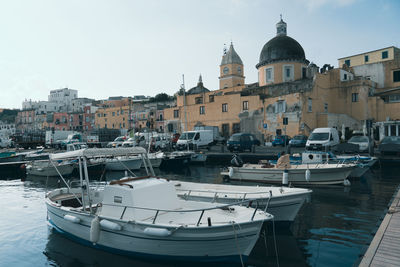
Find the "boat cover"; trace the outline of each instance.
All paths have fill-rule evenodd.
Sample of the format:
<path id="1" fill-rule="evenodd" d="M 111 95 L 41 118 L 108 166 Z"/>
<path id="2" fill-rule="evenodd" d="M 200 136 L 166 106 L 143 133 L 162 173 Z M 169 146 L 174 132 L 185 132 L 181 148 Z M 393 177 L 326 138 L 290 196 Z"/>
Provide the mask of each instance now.
<path id="1" fill-rule="evenodd" d="M 144 148 L 140 147 L 120 147 L 116 148 L 89 148 L 72 151 L 67 152 L 50 154 L 50 160 L 58 160 L 72 158 L 84 157 L 88 158 L 101 157 L 110 157 L 121 156 L 142 154 L 146 154 L 148 152 Z"/>

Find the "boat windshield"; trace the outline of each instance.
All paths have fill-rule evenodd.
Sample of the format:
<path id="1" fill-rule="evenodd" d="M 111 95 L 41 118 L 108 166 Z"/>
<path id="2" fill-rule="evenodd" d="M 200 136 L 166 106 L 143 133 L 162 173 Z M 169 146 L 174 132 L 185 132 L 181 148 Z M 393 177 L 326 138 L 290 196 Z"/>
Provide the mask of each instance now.
<path id="1" fill-rule="evenodd" d="M 400 137 L 396 136 L 389 136 L 385 137 L 382 141 L 381 144 L 400 144 Z"/>
<path id="2" fill-rule="evenodd" d="M 368 138 L 369 137 L 363 136 L 354 136 L 350 138 L 348 142 L 367 142 L 369 141 Z"/>
<path id="3" fill-rule="evenodd" d="M 191 132 L 187 133 L 183 133 L 179 138 L 179 139 L 184 140 L 192 140 L 195 134 L 194 132 Z"/>
<path id="4" fill-rule="evenodd" d="M 309 140 L 314 141 L 321 141 L 328 140 L 329 138 L 329 133 L 312 133 L 309 138 Z"/>

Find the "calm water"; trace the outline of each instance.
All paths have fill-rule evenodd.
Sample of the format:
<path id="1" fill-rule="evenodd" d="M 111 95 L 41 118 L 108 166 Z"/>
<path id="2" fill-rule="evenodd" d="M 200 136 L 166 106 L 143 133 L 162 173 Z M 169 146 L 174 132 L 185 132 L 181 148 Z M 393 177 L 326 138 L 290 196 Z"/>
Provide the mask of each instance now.
<path id="1" fill-rule="evenodd" d="M 375 169 L 366 173 L 363 178 L 353 181 L 350 189 L 339 186 L 313 188 L 311 201 L 303 206 L 294 223 L 289 227 L 279 227 L 276 231 L 276 249 L 279 257 L 276 258 L 272 227 L 268 227 L 266 236 L 260 238 L 250 257 L 250 266 L 276 266 L 278 261 L 280 266 L 351 266 L 358 261 L 360 255 L 373 237 L 372 232 L 376 230 L 393 195 L 400 182 L 400 178 L 393 167 L 383 170 Z M 41 179 L 30 177 L 23 182 L 17 177 L 3 177 L 0 183 L 0 266 L 174 266 L 178 264 L 136 260 L 92 249 L 75 243 L 52 231 L 46 224 L 46 208 L 44 202 L 44 197 L 46 190 L 46 179 Z M 219 167 L 191 167 L 187 169 L 182 169 L 180 173 L 165 172 L 159 173 L 171 179 L 182 179 L 190 181 L 207 182 L 222 182 L 219 176 Z M 107 174 L 107 180 L 122 177 L 122 173 Z M 57 183 L 56 178 L 53 182 L 47 181 L 48 189 L 56 187 Z"/>

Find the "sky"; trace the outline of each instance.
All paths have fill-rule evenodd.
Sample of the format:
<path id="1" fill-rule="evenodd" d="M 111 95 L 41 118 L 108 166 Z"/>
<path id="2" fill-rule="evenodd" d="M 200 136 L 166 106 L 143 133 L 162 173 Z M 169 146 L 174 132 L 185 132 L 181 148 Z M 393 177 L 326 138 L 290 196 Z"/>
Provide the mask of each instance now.
<path id="1" fill-rule="evenodd" d="M 400 47 L 400 1 L 395 0 L 227 0 L 36 0 L 0 0 L 0 108 L 21 108 L 24 100 L 48 100 L 49 91 L 66 87 L 78 90 L 78 96 L 97 99 L 106 99 L 111 96 L 130 96 L 139 95 L 154 96 L 159 93 L 175 94 L 184 81 L 185 89 L 195 87 L 201 73 L 204 86 L 211 90 L 219 89 L 219 67 L 222 58 L 224 45 L 233 42 L 236 51 L 242 59 L 247 83 L 257 82 L 257 70 L 254 66 L 258 63 L 262 46 L 276 35 L 276 26 L 281 14 L 287 25 L 287 34 L 301 44 L 309 61 L 321 66 L 327 63 L 337 67 L 339 58 L 391 46 Z"/>

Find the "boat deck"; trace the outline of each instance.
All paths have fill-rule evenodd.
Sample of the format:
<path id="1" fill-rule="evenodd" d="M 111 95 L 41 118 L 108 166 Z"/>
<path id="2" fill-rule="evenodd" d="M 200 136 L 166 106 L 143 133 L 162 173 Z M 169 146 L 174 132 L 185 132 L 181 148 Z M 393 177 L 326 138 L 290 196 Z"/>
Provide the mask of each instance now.
<path id="1" fill-rule="evenodd" d="M 387 213 L 383 220 L 370 245 L 367 251 L 363 257 L 361 261 L 359 266 L 400 266 L 400 238 L 399 240 L 400 232 L 400 188 L 399 188 Z"/>

